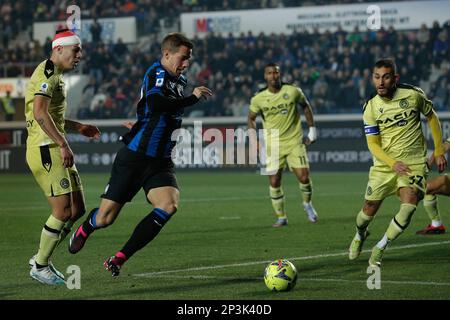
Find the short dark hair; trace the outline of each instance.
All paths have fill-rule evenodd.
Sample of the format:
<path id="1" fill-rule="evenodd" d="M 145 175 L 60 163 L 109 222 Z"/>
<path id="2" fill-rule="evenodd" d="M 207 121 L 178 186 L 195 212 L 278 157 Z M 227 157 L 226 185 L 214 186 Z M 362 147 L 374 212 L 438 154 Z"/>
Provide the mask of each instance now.
<path id="1" fill-rule="evenodd" d="M 397 74 L 397 68 L 394 59 L 390 58 L 383 58 L 376 61 L 376 62 L 374 67 L 377 68 L 383 68 L 381 67 L 390 68 L 393 72 L 395 74 Z"/>
<path id="2" fill-rule="evenodd" d="M 187 37 L 180 33 L 174 32 L 176 33 L 171 33 L 164 37 L 164 38 L 161 44 L 161 51 L 168 50 L 171 52 L 176 52 L 180 46 L 185 46 L 189 48 L 192 49 L 194 46 L 193 42 L 187 38 Z"/>
<path id="3" fill-rule="evenodd" d="M 280 67 L 277 63 L 273 62 L 271 62 L 267 63 L 264 67 L 264 70 L 269 67 L 276 67 L 280 68 Z"/>

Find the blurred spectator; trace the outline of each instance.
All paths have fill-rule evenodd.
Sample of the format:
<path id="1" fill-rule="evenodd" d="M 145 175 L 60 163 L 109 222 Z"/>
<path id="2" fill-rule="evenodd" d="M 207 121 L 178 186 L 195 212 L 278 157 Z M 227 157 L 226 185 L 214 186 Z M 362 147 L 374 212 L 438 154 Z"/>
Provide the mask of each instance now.
<path id="1" fill-rule="evenodd" d="M 216 33 L 207 35 L 204 39 L 194 38 L 196 53 L 187 74 L 192 83 L 204 84 L 212 88 L 215 93 L 214 98 L 199 109 L 185 109 L 188 116 L 245 116 L 250 98 L 264 82 L 262 77 L 264 65 L 269 62 L 279 63 L 283 70 L 283 81 L 292 82 L 300 87 L 310 99 L 317 113 L 361 112 L 361 106 L 373 90 L 371 82 L 371 69 L 375 60 L 388 56 L 395 57 L 401 76 L 401 81 L 417 85 L 426 80 L 431 88 L 429 95 L 438 99 L 437 107 L 449 111 L 448 88 L 450 81 L 447 69 L 450 65 L 449 44 L 449 23 L 440 26 L 436 21 L 432 26 L 422 25 L 419 30 L 398 31 L 390 25 L 375 32 L 360 31 L 356 26 L 350 33 L 340 27 L 335 31 L 297 31 L 291 34 L 270 34 L 246 32 L 237 35 Z M 140 43 L 126 45 L 121 38 L 114 43 L 103 43 L 100 38 L 101 31 L 90 30 L 91 34 L 97 41 L 83 43 L 84 58 L 80 72 L 90 76 L 89 83 L 83 90 L 79 111 L 79 117 L 133 117 L 136 111 L 135 103 L 139 98 L 143 74 L 160 53 L 157 38 L 161 27 L 174 28 L 178 26 L 180 12 L 268 8 L 328 4 L 326 1 L 316 0 L 305 2 L 282 0 L 265 0 L 256 1 L 240 0 L 216 1 L 194 0 L 106 0 L 81 0 L 76 2 L 80 6 L 83 18 L 94 18 L 96 24 L 98 18 L 134 15 L 139 21 L 138 36 L 145 36 Z M 26 41 L 11 45 L 19 31 L 31 26 L 32 20 L 53 20 L 64 15 L 66 0 L 46 1 L 4 0 L 0 6 L 0 67 L 1 76 L 29 76 L 28 65 L 33 65 L 47 58 L 51 50 L 51 38 L 44 43 Z M 333 3 L 354 3 L 350 0 L 337 0 Z M 435 70 L 443 73 L 437 78 Z"/>
<path id="2" fill-rule="evenodd" d="M 10 91 L 7 91 L 5 97 L 1 97 L 0 100 L 2 104 L 3 109 L 5 114 L 5 121 L 13 121 L 15 113 L 15 107 L 12 99 L 10 95 Z"/>
<path id="3" fill-rule="evenodd" d="M 101 38 L 102 28 L 101 24 L 98 22 L 97 18 L 95 18 L 90 28 L 90 31 L 93 43 L 97 43 L 101 42 Z"/>

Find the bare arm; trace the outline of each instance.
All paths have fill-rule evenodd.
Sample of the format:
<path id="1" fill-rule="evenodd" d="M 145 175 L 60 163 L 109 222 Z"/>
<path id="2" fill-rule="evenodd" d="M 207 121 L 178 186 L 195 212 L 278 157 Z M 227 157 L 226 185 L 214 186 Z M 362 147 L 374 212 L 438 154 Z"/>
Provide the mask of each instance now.
<path id="1" fill-rule="evenodd" d="M 433 110 L 427 118 L 428 124 L 431 130 L 432 135 L 435 148 L 434 153 L 434 161 L 436 164 L 440 173 L 446 169 L 447 165 L 447 160 L 446 162 L 444 147 L 442 143 L 442 133 L 440 123 L 436 114 Z"/>
<path id="2" fill-rule="evenodd" d="M 306 121 L 309 127 L 315 127 L 315 126 L 312 109 L 311 105 L 310 105 L 309 101 L 306 100 L 304 104 L 301 105 L 302 109 L 303 107 L 303 112 L 305 116 Z"/>
<path id="3" fill-rule="evenodd" d="M 36 95 L 34 99 L 33 109 L 33 113 L 36 120 L 39 125 L 42 129 L 57 145 L 61 147 L 68 146 L 68 144 L 64 136 L 57 129 L 55 124 L 48 111 L 50 103 L 50 98 L 44 97 L 46 96 Z"/>
<path id="4" fill-rule="evenodd" d="M 67 168 L 73 166 L 74 160 L 74 156 L 72 151 L 69 146 L 67 141 L 63 135 L 57 129 L 55 124 L 48 111 L 50 103 L 50 98 L 38 95 L 36 95 L 34 100 L 33 107 L 33 114 L 37 122 L 42 129 L 61 149 L 61 157 L 63 162 L 63 166 Z"/>
<path id="5" fill-rule="evenodd" d="M 96 126 L 85 124 L 80 123 L 72 120 L 67 120 L 66 118 L 65 123 L 65 128 L 68 129 L 75 131 L 87 137 L 92 138 L 99 139 L 100 137 L 100 132 L 98 128 Z"/>
<path id="6" fill-rule="evenodd" d="M 304 143 L 307 145 L 311 145 L 309 144 L 314 143 L 317 138 L 316 129 L 313 116 L 312 108 L 308 100 L 306 98 L 305 101 L 301 106 L 303 108 L 303 112 L 305 116 L 305 118 L 309 128 L 309 131 L 306 139 L 304 139 Z"/>
<path id="7" fill-rule="evenodd" d="M 259 150 L 259 147 L 257 139 L 256 128 L 256 122 L 257 114 L 253 113 L 254 112 L 249 111 L 247 121 L 249 139 L 250 145 L 256 145 L 257 150 Z"/>

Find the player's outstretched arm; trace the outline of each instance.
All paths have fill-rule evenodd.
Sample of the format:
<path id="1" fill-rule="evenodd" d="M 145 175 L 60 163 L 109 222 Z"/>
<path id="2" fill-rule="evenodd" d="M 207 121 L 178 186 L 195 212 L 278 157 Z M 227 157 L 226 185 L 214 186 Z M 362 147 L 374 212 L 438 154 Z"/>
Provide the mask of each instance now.
<path id="1" fill-rule="evenodd" d="M 122 125 L 128 129 L 131 130 L 135 123 L 136 122 L 127 121 L 125 122 L 123 122 Z"/>
<path id="2" fill-rule="evenodd" d="M 200 86 L 195 88 L 194 89 L 192 94 L 194 95 L 199 99 L 206 99 L 212 96 L 213 93 L 212 92 L 210 89 L 204 86 Z"/>
<path id="3" fill-rule="evenodd" d="M 201 86 L 194 88 L 192 95 L 188 97 L 179 99 L 175 99 L 166 97 L 161 94 L 157 93 L 153 93 L 148 96 L 147 101 L 148 105 L 154 110 L 163 112 L 168 111 L 175 111 L 195 104 L 201 99 L 206 99 L 212 96 L 212 92 L 209 88 Z"/>
<path id="4" fill-rule="evenodd" d="M 83 135 L 84 136 L 95 139 L 99 139 L 101 133 L 99 129 L 95 126 L 87 124 L 83 124 L 72 120 L 67 120 L 66 118 L 65 123 L 65 128 L 75 131 Z"/>

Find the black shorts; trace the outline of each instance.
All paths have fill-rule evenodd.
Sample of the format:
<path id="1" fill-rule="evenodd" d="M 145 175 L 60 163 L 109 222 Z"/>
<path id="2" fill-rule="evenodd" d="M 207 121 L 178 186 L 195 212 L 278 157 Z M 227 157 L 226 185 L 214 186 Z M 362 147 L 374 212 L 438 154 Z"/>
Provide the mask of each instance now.
<path id="1" fill-rule="evenodd" d="M 127 147 L 124 147 L 117 152 L 111 171 L 110 179 L 104 193 L 101 197 L 107 199 L 123 204 L 131 201 L 142 187 L 146 196 L 150 189 L 167 186 L 178 187 L 174 169 L 174 165 L 171 159 L 161 159 L 149 157 L 143 154 L 129 150 Z"/>

